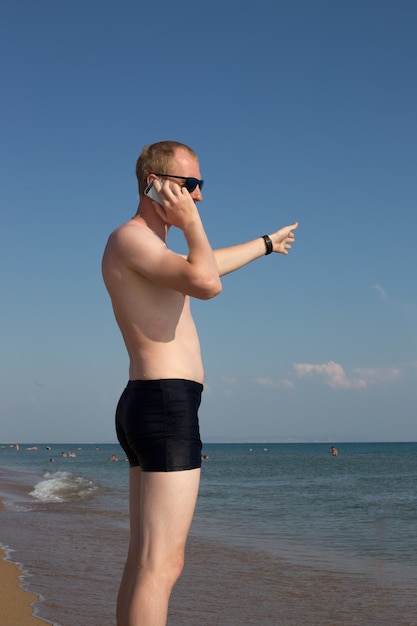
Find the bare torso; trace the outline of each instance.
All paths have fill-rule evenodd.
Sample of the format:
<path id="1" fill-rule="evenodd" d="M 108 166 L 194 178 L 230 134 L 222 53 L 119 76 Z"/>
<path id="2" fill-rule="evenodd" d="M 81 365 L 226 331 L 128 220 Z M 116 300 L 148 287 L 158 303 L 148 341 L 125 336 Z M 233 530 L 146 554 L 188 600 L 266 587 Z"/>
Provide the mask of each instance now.
<path id="1" fill-rule="evenodd" d="M 130 358 L 129 376 L 131 380 L 150 380 L 166 378 L 182 378 L 203 383 L 204 375 L 198 336 L 191 314 L 189 297 L 146 277 L 130 267 L 123 252 L 123 229 L 136 229 L 128 231 L 130 238 L 132 231 L 138 245 L 155 246 L 165 245 L 160 239 L 140 225 L 131 221 L 121 227 L 110 236 L 103 258 L 103 277 L 112 301 L 112 306 Z"/>

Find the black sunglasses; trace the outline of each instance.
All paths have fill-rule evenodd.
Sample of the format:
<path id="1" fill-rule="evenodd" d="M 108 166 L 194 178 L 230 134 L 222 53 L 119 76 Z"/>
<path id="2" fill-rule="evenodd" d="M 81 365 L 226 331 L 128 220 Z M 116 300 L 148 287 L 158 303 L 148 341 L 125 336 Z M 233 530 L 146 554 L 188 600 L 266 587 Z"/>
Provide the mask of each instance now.
<path id="1" fill-rule="evenodd" d="M 201 192 L 204 184 L 204 180 L 201 180 L 191 177 L 180 176 L 164 174 L 156 174 L 156 176 L 160 176 L 165 177 L 181 179 L 185 180 L 185 187 L 189 193 L 193 192 L 196 188 L 198 185 L 199 187 Z"/>

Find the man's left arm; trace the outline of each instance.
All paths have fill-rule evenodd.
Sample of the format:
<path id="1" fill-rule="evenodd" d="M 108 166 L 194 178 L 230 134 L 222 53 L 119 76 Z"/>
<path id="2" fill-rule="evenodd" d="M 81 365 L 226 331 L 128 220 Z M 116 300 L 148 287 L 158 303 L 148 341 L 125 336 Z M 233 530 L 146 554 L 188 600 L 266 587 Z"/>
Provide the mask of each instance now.
<path id="1" fill-rule="evenodd" d="M 290 225 L 282 228 L 265 237 L 261 237 L 241 244 L 215 250 L 214 253 L 220 277 L 238 269 L 260 257 L 271 252 L 279 253 L 287 255 L 295 239 L 293 231 L 298 227 L 298 221 Z"/>

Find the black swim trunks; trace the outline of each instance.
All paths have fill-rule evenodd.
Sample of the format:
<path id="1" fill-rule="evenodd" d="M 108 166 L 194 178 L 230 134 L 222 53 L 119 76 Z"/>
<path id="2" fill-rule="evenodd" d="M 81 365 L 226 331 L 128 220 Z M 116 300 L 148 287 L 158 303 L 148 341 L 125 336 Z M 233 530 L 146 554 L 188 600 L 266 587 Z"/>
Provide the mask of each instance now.
<path id="1" fill-rule="evenodd" d="M 165 472 L 195 469 L 201 467 L 201 452 L 202 446 L 199 429 L 198 413 L 203 385 L 193 381 L 178 379 L 162 379 L 160 380 L 139 380 L 129 381 L 119 401 L 116 412 L 116 430 L 118 439 L 128 458 L 131 467 L 140 466 L 143 471 Z"/>

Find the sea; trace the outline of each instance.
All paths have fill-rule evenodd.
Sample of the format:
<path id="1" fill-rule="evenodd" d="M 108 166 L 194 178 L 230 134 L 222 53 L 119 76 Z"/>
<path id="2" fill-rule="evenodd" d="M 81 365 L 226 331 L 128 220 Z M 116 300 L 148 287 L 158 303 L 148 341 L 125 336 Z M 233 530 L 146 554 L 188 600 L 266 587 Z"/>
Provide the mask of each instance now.
<path id="1" fill-rule="evenodd" d="M 334 443 L 339 455 L 333 457 L 329 443 L 241 443 L 204 445 L 200 494 L 187 546 L 185 569 L 173 592 L 169 612 L 168 626 L 234 626 L 247 625 L 336 626 L 349 625 L 406 626 L 417 625 L 417 443 Z M 6 444 L 0 447 L 0 498 L 4 504 L 0 516 L 0 542 L 10 560 L 20 564 L 23 587 L 39 596 L 33 614 L 54 626 L 114 626 L 116 597 L 127 551 L 129 530 L 128 511 L 128 463 L 118 444 L 25 444 L 17 447 Z"/>

